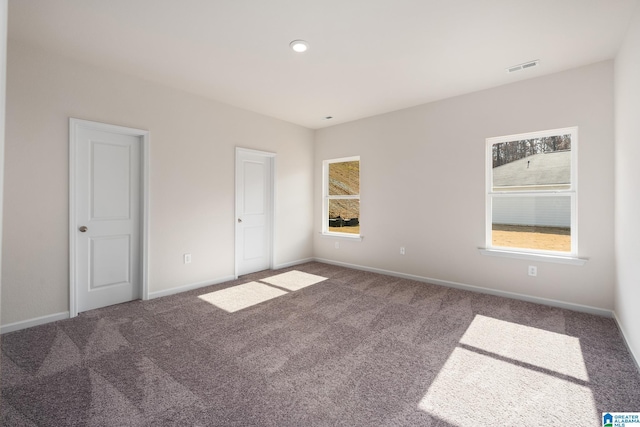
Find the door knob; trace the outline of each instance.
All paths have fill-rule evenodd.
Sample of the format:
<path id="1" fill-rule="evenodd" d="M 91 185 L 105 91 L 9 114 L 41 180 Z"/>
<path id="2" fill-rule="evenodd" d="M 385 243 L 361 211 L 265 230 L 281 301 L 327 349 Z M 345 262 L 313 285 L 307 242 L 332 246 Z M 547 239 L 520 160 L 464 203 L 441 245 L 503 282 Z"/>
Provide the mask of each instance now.
<path id="1" fill-rule="evenodd" d="M 242 223 L 242 219 L 238 218 L 237 221 L 238 223 Z"/>
<path id="2" fill-rule="evenodd" d="M 84 233 L 85 232 L 89 229 L 85 226 L 81 226 L 80 228 L 79 226 L 79 231 Z"/>

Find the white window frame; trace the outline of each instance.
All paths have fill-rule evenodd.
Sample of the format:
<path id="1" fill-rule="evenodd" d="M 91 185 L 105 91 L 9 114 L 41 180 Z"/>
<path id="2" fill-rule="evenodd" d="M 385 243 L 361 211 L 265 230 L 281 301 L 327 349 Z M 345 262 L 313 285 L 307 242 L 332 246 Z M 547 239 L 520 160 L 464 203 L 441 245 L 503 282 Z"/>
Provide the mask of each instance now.
<path id="1" fill-rule="evenodd" d="M 341 163 L 345 162 L 358 161 L 361 167 L 360 155 L 341 158 L 331 159 L 323 161 L 323 190 L 322 213 L 322 235 L 345 238 L 360 240 L 362 239 L 362 234 L 348 233 L 329 231 L 328 219 L 329 201 L 332 200 L 348 199 L 357 200 L 361 199 L 360 194 L 356 195 L 329 195 L 329 165 L 335 163 Z"/>
<path id="2" fill-rule="evenodd" d="M 577 264 L 583 264 L 586 260 L 578 259 L 578 238 L 577 205 L 578 181 L 577 177 L 578 141 L 578 127 L 573 127 L 563 128 L 496 137 L 486 138 L 486 213 L 485 218 L 486 248 L 482 248 L 485 255 L 509 256 L 516 258 L 546 260 L 552 262 L 563 262 Z M 503 197 L 517 197 L 522 195 L 540 197 L 565 196 L 570 197 L 571 211 L 571 251 L 568 252 L 497 246 L 492 245 L 492 202 L 494 198 Z M 565 190 L 502 191 L 493 191 L 492 185 L 493 181 L 493 158 L 492 149 L 493 145 L 506 142 L 561 135 L 571 134 L 571 155 L 570 188 Z"/>

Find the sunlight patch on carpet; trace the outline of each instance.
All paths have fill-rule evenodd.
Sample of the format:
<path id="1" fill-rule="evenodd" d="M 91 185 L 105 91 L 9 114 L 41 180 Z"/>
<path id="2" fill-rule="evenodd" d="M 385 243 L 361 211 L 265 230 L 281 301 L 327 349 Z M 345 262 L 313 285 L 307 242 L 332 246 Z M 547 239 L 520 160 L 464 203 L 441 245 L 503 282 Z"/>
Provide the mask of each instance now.
<path id="1" fill-rule="evenodd" d="M 198 296 L 198 298 L 230 313 L 232 313 L 272 299 L 287 294 L 287 292 L 258 282 L 251 282 L 216 291 Z"/>
<path id="2" fill-rule="evenodd" d="M 578 339 L 573 337 L 477 315 L 443 366 L 420 402 L 418 408 L 457 427 L 473 427 L 493 424 L 496 420 L 501 425 L 598 425 L 599 419 Z"/>
<path id="3" fill-rule="evenodd" d="M 456 347 L 424 397 L 419 404 L 419 408 L 458 427 L 476 427 L 480 425 L 491 425 L 498 420 L 501 425 L 523 426 L 540 425 L 568 425 L 581 426 L 596 425 L 598 421 L 594 399 L 589 388 L 572 382 L 461 348 Z"/>
<path id="4" fill-rule="evenodd" d="M 261 280 L 263 282 L 271 284 L 291 291 L 295 291 L 318 283 L 328 279 L 327 278 L 295 270 L 291 271 L 269 277 Z"/>
<path id="5" fill-rule="evenodd" d="M 582 355 L 579 339 L 575 337 L 479 315 L 477 315 L 461 339 L 460 343 L 501 356 L 585 381 L 589 380 L 588 374 Z"/>

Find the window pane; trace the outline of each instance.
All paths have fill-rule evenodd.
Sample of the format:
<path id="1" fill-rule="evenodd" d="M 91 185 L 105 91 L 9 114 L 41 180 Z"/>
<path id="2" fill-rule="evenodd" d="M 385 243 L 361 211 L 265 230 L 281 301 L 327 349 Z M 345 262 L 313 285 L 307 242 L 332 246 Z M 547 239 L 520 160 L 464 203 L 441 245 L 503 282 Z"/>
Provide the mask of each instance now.
<path id="1" fill-rule="evenodd" d="M 359 234 L 360 230 L 359 221 L 359 209 L 360 201 L 356 199 L 337 199 L 329 199 L 329 207 L 328 230 L 332 232 L 337 232 Z"/>
<path id="2" fill-rule="evenodd" d="M 567 252 L 571 252 L 571 196 L 526 196 L 504 197 L 493 196 L 492 201 L 492 246 Z"/>
<path id="3" fill-rule="evenodd" d="M 360 185 L 359 180 L 359 161 L 355 161 L 332 163 L 328 164 L 329 172 L 329 181 L 328 185 L 329 195 L 359 195 L 360 193 L 359 189 Z"/>
<path id="4" fill-rule="evenodd" d="M 524 191 L 547 190 L 569 190 L 571 186 L 571 134 L 520 140 L 492 144 L 492 191 Z"/>

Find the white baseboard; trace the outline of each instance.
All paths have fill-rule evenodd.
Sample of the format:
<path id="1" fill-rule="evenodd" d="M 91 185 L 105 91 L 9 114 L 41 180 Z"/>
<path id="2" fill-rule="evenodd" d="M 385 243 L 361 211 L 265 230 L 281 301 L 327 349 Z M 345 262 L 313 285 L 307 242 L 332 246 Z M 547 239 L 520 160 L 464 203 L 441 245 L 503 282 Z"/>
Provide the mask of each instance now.
<path id="1" fill-rule="evenodd" d="M 218 284 L 234 280 L 235 278 L 233 275 L 219 278 L 196 283 L 190 284 L 185 285 L 161 291 L 151 292 L 150 291 L 148 299 L 153 299 L 157 298 L 176 294 L 200 288 L 204 287 Z"/>
<path id="2" fill-rule="evenodd" d="M 307 258 L 274 266 L 274 269 L 282 269 L 309 262 L 314 261 L 366 271 L 453 288 L 515 299 L 530 302 L 608 317 L 613 317 L 617 324 L 634 360 L 637 365 L 639 360 L 630 348 L 623 328 L 613 311 L 594 307 L 545 298 L 487 288 L 450 281 L 431 278 L 381 269 L 320 258 Z M 4 325 L 0 329 L 0 334 L 7 333 L 69 318 L 69 311 L 58 313 Z M 211 280 L 195 283 L 155 292 L 149 292 L 149 299 L 153 299 L 176 294 L 200 288 L 235 280 L 236 278 L 232 275 Z"/>
<path id="3" fill-rule="evenodd" d="M 0 334 L 3 334 L 20 330 L 60 320 L 68 319 L 70 314 L 69 311 L 39 317 L 12 323 L 0 326 Z M 149 293 L 148 300 L 176 294 L 204 287 L 219 284 L 230 281 L 235 280 L 234 276 L 230 275 L 225 277 L 209 280 L 177 287 L 161 291 L 153 292 Z M 292 262 L 278 265 L 273 269 L 279 269 L 314 261 L 313 257 L 307 259 L 299 260 Z"/>
<path id="4" fill-rule="evenodd" d="M 628 336 L 625 331 L 615 311 L 613 311 L 613 317 L 615 321 L 627 348 L 631 356 L 634 361 L 639 372 L 640 372 L 640 360 L 635 353 L 629 344 Z"/>
<path id="5" fill-rule="evenodd" d="M 70 315 L 69 311 L 58 313 L 44 316 L 8 324 L 0 326 L 0 334 L 3 334 L 20 330 L 60 320 L 68 319 Z M 212 285 L 223 283 L 228 281 L 235 280 L 234 275 L 187 285 L 156 292 L 150 292 L 148 299 L 152 299 L 175 294 Z"/>
<path id="6" fill-rule="evenodd" d="M 48 315 L 17 322 L 12 323 L 4 325 L 0 328 L 0 334 L 3 334 L 20 330 L 60 320 L 68 319 L 70 314 L 67 310 L 66 312 L 64 312 Z"/>
<path id="7" fill-rule="evenodd" d="M 311 257 L 312 258 L 307 258 L 294 261 L 280 264 L 274 265 L 273 270 L 277 270 L 294 266 L 317 260 L 315 258 Z"/>
<path id="8" fill-rule="evenodd" d="M 582 312 L 612 318 L 614 313 L 610 310 L 573 303 L 522 294 L 492 289 L 450 281 L 443 280 L 408 274 L 342 262 L 319 258 L 315 258 L 315 261 L 335 265 L 397 277 L 453 288 L 486 294 L 520 300 L 535 303 Z"/>

